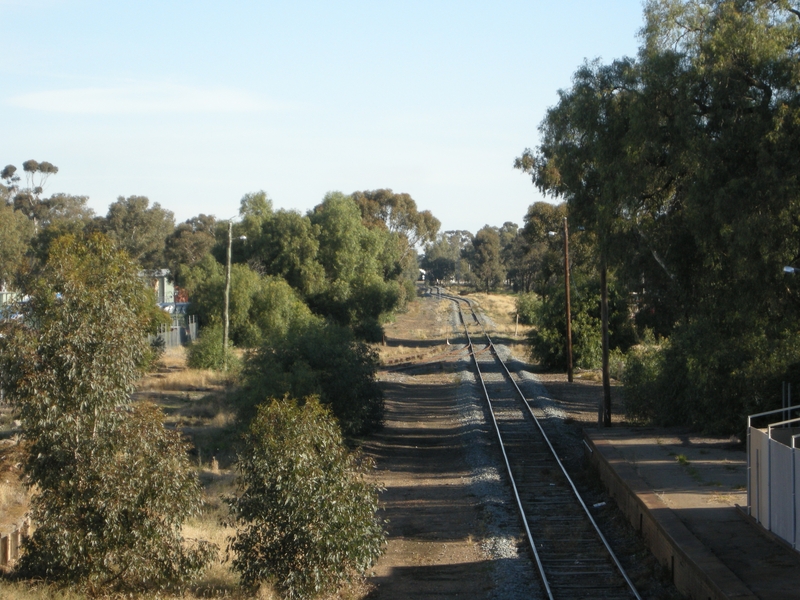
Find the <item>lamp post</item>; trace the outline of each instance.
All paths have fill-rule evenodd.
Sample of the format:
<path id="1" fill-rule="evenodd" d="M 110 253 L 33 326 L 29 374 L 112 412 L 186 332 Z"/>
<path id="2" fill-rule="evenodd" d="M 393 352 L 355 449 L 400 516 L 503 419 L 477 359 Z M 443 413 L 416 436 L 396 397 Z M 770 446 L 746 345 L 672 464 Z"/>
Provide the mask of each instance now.
<path id="1" fill-rule="evenodd" d="M 573 382 L 573 354 L 572 341 L 571 318 L 570 284 L 569 263 L 569 234 L 567 217 L 563 218 L 564 248 L 565 295 L 566 331 L 567 378 L 568 376 L 568 382 Z M 548 235 L 555 236 L 556 232 L 550 231 Z"/>
<path id="2" fill-rule="evenodd" d="M 224 301 L 224 315 L 223 338 L 223 370 L 227 373 L 228 367 L 228 351 L 229 329 L 229 307 L 231 268 L 232 232 L 233 218 L 228 221 L 228 241 L 226 257 L 226 271 Z M 239 239 L 244 240 L 247 236 L 240 236 Z"/>

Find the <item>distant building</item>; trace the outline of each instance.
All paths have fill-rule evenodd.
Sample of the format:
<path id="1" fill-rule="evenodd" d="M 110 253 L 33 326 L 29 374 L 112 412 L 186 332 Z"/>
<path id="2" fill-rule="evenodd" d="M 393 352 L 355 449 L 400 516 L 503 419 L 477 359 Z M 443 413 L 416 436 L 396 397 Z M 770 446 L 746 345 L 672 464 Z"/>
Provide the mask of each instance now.
<path id="1" fill-rule="evenodd" d="M 20 292 L 11 290 L 2 282 L 0 280 L 0 307 L 15 301 L 20 298 Z"/>
<path id="2" fill-rule="evenodd" d="M 170 273 L 169 269 L 159 269 L 157 270 L 140 272 L 140 276 L 151 280 L 151 284 L 156 296 L 156 304 L 171 303 L 176 302 L 175 293 L 175 288 L 174 284 L 170 279 Z"/>

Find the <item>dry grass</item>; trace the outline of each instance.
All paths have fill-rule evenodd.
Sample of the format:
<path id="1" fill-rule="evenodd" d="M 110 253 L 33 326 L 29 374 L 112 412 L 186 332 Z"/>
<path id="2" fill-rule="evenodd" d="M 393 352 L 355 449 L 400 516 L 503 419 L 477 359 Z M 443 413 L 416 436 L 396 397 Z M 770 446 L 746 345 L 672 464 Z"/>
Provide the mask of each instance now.
<path id="1" fill-rule="evenodd" d="M 21 473 L 21 464 L 24 459 L 24 445 L 11 440 L 3 440 L 0 450 L 0 534 L 10 532 L 24 517 L 29 505 L 29 490 L 24 486 L 20 477 Z"/>
<path id="2" fill-rule="evenodd" d="M 474 293 L 469 295 L 469 299 L 477 302 L 481 309 L 491 320 L 494 326 L 493 328 L 494 333 L 514 338 L 515 332 L 518 339 L 522 340 L 530 327 L 522 324 L 517 325 L 516 320 L 516 296 L 505 294 L 496 294 Z"/>

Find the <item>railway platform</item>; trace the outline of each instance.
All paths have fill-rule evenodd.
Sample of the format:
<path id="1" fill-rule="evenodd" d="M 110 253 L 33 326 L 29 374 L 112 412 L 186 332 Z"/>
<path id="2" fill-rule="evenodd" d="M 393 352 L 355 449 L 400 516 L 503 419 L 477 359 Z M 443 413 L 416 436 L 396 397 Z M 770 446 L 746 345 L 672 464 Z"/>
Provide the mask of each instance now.
<path id="1" fill-rule="evenodd" d="M 729 440 L 700 436 L 678 429 L 612 427 L 611 429 L 584 429 L 586 453 L 616 503 L 644 539 L 658 560 L 671 574 L 676 587 L 690 598 L 697 600 L 757 599 L 779 600 L 800 598 L 800 554 L 765 530 L 746 514 L 746 488 L 747 460 L 745 451 Z"/>

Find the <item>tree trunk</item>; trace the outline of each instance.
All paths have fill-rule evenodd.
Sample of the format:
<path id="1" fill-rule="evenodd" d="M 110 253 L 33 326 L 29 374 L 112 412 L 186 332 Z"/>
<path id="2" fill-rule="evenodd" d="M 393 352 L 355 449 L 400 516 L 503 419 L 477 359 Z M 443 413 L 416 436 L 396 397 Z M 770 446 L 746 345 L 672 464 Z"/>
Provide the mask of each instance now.
<path id="1" fill-rule="evenodd" d="M 566 345 L 568 382 L 573 382 L 573 354 L 572 339 L 571 316 L 570 287 L 569 252 L 569 235 L 567 218 L 565 216 L 563 220 L 564 234 L 564 258 L 565 280 L 565 305 L 566 333 L 565 337 Z"/>
<path id="2" fill-rule="evenodd" d="M 608 298 L 607 275 L 607 268 L 605 256 L 601 257 L 601 308 L 602 330 L 602 371 L 603 393 L 603 400 L 601 412 L 601 423 L 603 427 L 611 427 L 611 399 L 610 386 L 609 363 L 609 340 L 608 317 Z"/>

